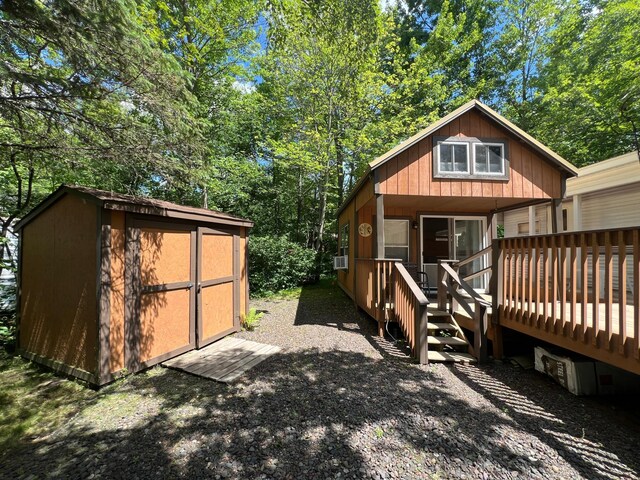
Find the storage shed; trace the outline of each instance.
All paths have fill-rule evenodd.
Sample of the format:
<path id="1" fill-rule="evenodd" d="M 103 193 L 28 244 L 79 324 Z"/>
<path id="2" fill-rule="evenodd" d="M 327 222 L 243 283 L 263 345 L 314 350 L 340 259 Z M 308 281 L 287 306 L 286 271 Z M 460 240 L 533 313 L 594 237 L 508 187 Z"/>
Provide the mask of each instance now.
<path id="1" fill-rule="evenodd" d="M 210 210 L 183 206 L 163 201 L 117 194 L 81 187 L 62 186 L 30 212 L 17 226 L 20 233 L 19 264 L 19 318 L 18 349 L 23 356 L 96 385 L 105 384 L 121 371 L 135 372 L 192 349 L 201 347 L 240 329 L 240 317 L 248 308 L 247 236 L 253 222 Z"/>

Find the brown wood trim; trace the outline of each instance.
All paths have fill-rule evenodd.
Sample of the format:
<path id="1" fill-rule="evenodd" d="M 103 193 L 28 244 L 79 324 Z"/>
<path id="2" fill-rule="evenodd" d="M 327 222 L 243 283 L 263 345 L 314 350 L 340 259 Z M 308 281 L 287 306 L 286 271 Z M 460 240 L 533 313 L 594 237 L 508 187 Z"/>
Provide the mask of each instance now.
<path id="1" fill-rule="evenodd" d="M 201 226 L 200 229 L 203 234 L 224 235 L 234 235 L 238 233 L 238 228 L 215 228 Z"/>
<path id="2" fill-rule="evenodd" d="M 22 231 L 18 236 L 18 259 L 16 277 L 17 282 L 16 299 L 16 348 L 20 349 L 20 332 L 22 312 L 22 267 L 23 257 L 22 252 L 23 248 Z"/>
<path id="3" fill-rule="evenodd" d="M 193 288 L 194 284 L 192 281 L 184 281 L 182 282 L 177 282 L 162 284 L 141 286 L 141 292 L 142 294 L 162 292 L 166 292 L 171 291 L 183 289 Z"/>
<path id="4" fill-rule="evenodd" d="M 103 376 L 110 371 L 110 358 L 111 354 L 110 343 L 110 307 L 111 285 L 111 212 L 98 207 L 98 213 L 100 221 L 99 238 L 98 282 L 97 286 L 98 294 L 98 302 L 97 306 L 98 310 L 98 364 L 97 374 L 101 384 Z"/>
<path id="5" fill-rule="evenodd" d="M 31 361 L 35 362 L 62 374 L 71 376 L 87 382 L 93 385 L 99 385 L 99 380 L 97 375 L 82 369 L 65 364 L 59 361 L 48 358 L 38 354 L 21 349 L 17 349 L 16 352 L 21 356 Z"/>
<path id="6" fill-rule="evenodd" d="M 238 330 L 235 326 L 231 328 L 218 333 L 200 342 L 197 348 L 200 349 L 207 346 L 216 341 L 231 334 L 236 333 Z"/>
<path id="7" fill-rule="evenodd" d="M 128 213 L 125 217 L 125 295 L 124 350 L 124 364 L 126 369 L 130 371 L 139 371 L 140 359 L 139 342 L 141 333 L 140 328 L 140 286 L 141 282 L 140 273 L 140 229 L 136 226 L 133 218 Z"/>
<path id="8" fill-rule="evenodd" d="M 232 276 L 223 277 L 216 279 L 208 280 L 200 282 L 200 287 L 203 288 L 209 287 L 225 283 L 228 283 L 236 280 L 236 275 L 230 275 Z"/>
<path id="9" fill-rule="evenodd" d="M 241 323 L 240 314 L 240 241 L 239 232 L 233 235 L 233 274 L 234 278 L 233 294 L 234 324 L 234 328 L 239 332 Z"/>
<path id="10" fill-rule="evenodd" d="M 245 291 L 245 308 L 244 315 L 248 314 L 249 309 L 250 295 L 249 270 L 249 242 L 248 229 L 244 229 L 245 246 L 243 254 L 245 255 Z"/>
<path id="11" fill-rule="evenodd" d="M 356 290 L 357 280 L 357 262 L 354 261 L 359 255 L 359 231 L 358 233 L 359 225 L 359 217 L 357 207 L 357 201 L 353 201 L 354 207 L 354 245 L 353 249 L 354 253 L 353 258 L 349 258 L 349 263 L 353 261 L 353 282 L 352 280 L 353 288 L 353 292 L 357 291 Z"/>
<path id="12" fill-rule="evenodd" d="M 196 249 L 195 253 L 196 271 L 196 310 L 195 326 L 196 338 L 196 348 L 200 348 L 202 345 L 204 332 L 203 327 L 202 291 L 201 283 L 202 269 L 202 245 L 203 227 L 198 227 L 196 235 Z"/>
<path id="13" fill-rule="evenodd" d="M 378 257 L 384 257 L 384 221 L 385 217 L 384 206 L 384 195 L 380 194 L 376 194 L 376 246 L 375 255 Z"/>
<path id="14" fill-rule="evenodd" d="M 107 201 L 103 204 L 105 209 L 128 212 L 144 216 L 154 216 L 166 218 L 173 220 L 186 220 L 192 224 L 195 222 L 206 224 L 215 224 L 230 225 L 240 227 L 253 227 L 253 222 L 241 219 L 234 219 L 212 215 L 182 212 L 177 210 L 173 210 L 158 206 L 150 205 L 136 205 L 114 201 Z"/>
<path id="15" fill-rule="evenodd" d="M 195 348 L 197 341 L 197 319 L 198 297 L 197 288 L 191 288 L 190 295 L 189 318 L 189 344 L 191 348 Z M 198 257 L 198 229 L 192 229 L 190 237 L 190 277 L 192 285 L 197 285 Z"/>
<path id="16" fill-rule="evenodd" d="M 135 215 L 131 215 L 132 225 L 138 228 L 154 228 L 167 230 L 184 231 L 190 231 L 194 229 L 194 225 L 186 223 L 177 223 L 173 221 L 161 219 L 151 219 L 147 216 Z"/>

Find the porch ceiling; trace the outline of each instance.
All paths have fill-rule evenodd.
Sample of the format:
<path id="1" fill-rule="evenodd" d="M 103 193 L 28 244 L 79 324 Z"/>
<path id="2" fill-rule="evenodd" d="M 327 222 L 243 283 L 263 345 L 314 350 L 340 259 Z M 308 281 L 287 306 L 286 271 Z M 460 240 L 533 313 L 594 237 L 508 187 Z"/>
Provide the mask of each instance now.
<path id="1" fill-rule="evenodd" d="M 536 204 L 549 202 L 549 200 L 513 198 L 458 197 L 441 197 L 394 195 L 384 195 L 384 202 L 385 208 L 389 207 L 394 208 L 408 208 L 416 211 L 425 212 L 460 213 L 473 213 L 488 214 L 493 211 L 513 208 Z M 375 199 L 373 203 L 375 206 Z"/>

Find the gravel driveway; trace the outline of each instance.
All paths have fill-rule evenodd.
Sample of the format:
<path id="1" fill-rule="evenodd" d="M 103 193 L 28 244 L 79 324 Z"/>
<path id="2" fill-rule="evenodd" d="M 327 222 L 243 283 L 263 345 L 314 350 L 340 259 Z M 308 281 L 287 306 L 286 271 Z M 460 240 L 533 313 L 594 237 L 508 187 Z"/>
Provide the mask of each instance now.
<path id="1" fill-rule="evenodd" d="M 0 476 L 7 478 L 173 478 L 228 478 L 325 479 L 348 478 L 502 479 L 513 478 L 585 479 L 638 478 L 640 468 L 638 424 L 596 400 L 576 398 L 543 376 L 498 362 L 484 367 L 416 366 L 393 346 L 376 338 L 374 322 L 359 314 L 339 290 L 305 288 L 299 300 L 254 302 L 254 306 L 267 312 L 258 331 L 238 334 L 244 338 L 281 346 L 284 350 L 251 370 L 232 387 L 158 367 L 105 388 L 63 428 L 16 451 L 0 453 Z"/>

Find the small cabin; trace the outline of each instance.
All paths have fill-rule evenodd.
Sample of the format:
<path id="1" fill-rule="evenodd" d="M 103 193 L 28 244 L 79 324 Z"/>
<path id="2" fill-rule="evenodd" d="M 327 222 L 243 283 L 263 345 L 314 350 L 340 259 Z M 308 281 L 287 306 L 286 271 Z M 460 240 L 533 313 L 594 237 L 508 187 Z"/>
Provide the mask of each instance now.
<path id="1" fill-rule="evenodd" d="M 253 225 L 250 221 L 210 210 L 183 206 L 158 200 L 131 196 L 81 187 L 62 186 L 18 223 L 19 239 L 18 303 L 19 309 L 18 351 L 25 357 L 96 385 L 103 385 L 124 371 L 135 372 L 214 341 L 240 329 L 240 318 L 248 309 L 247 249 L 248 231 Z"/>

